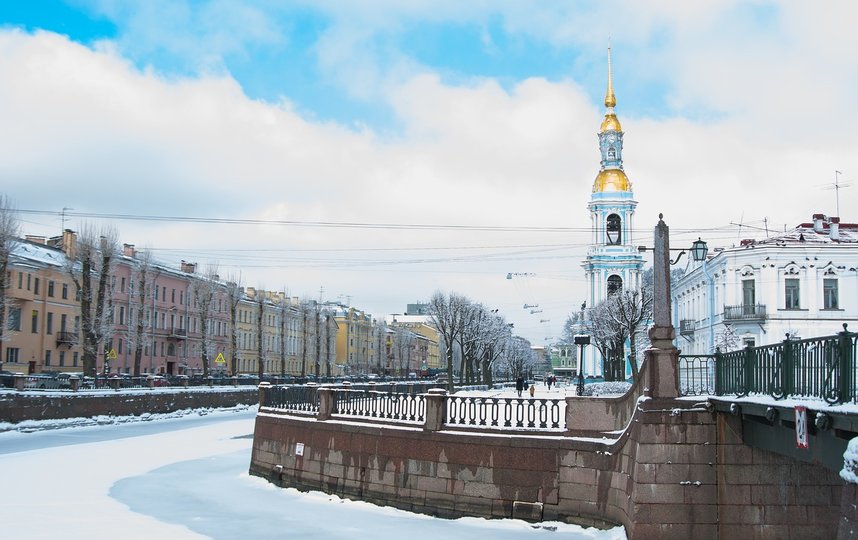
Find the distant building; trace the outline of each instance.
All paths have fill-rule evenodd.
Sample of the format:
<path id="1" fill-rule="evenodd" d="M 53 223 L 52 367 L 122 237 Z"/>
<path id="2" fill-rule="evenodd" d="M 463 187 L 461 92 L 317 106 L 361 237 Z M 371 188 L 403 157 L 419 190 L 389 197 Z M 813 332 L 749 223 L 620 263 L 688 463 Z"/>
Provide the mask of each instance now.
<path id="1" fill-rule="evenodd" d="M 802 223 L 790 231 L 760 241 L 744 240 L 739 246 L 715 250 L 705 263 L 692 263 L 686 274 L 671 286 L 674 324 L 677 330 L 676 346 L 685 354 L 710 354 L 717 348 L 729 350 L 749 345 L 764 345 L 784 340 L 787 333 L 792 338 L 807 338 L 834 334 L 842 330 L 842 323 L 849 323 L 854 332 L 858 318 L 858 224 L 840 222 L 839 218 L 815 214 L 811 223 Z"/>
<path id="2" fill-rule="evenodd" d="M 429 303 L 415 303 L 413 304 L 406 304 L 406 315 L 423 315 L 425 316 L 429 314 Z"/>

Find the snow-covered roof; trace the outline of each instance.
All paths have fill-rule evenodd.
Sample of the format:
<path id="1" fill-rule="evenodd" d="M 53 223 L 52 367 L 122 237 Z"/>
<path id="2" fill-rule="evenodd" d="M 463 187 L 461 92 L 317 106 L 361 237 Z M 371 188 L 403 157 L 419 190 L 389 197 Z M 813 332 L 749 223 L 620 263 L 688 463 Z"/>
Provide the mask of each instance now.
<path id="1" fill-rule="evenodd" d="M 813 223 L 801 223 L 793 229 L 762 240 L 742 240 L 742 246 L 761 245 L 773 245 L 780 246 L 798 244 L 858 244 L 858 224 L 852 223 L 839 223 L 834 221 L 838 218 L 827 218 L 818 214 L 819 218 Z"/>

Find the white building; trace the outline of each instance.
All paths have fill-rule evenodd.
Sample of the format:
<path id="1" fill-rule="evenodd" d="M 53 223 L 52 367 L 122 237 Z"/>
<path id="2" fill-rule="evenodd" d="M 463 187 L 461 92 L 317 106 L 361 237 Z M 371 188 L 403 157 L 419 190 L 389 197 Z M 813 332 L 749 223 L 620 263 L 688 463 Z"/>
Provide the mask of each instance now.
<path id="1" fill-rule="evenodd" d="M 672 285 L 673 323 L 677 330 L 676 344 L 683 354 L 711 354 L 717 346 L 722 350 L 733 350 L 748 345 L 758 346 L 783 341 L 787 333 L 792 338 L 808 338 L 834 334 L 843 330 L 843 323 L 848 323 L 854 332 L 858 325 L 858 224 L 840 224 L 838 218 L 815 214 L 812 223 L 804 223 L 789 232 L 763 240 L 745 240 L 737 247 L 718 249 L 703 263 L 691 262 L 686 274 Z"/>

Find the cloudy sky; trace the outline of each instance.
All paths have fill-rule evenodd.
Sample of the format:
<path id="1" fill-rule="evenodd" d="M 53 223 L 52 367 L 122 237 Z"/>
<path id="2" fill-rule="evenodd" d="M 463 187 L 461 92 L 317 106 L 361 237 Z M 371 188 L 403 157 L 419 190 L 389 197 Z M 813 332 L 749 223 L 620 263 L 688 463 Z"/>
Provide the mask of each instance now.
<path id="1" fill-rule="evenodd" d="M 808 221 L 812 213 L 838 214 L 833 182 L 841 170 L 840 213 L 844 222 L 857 222 L 858 194 L 858 35 L 852 27 L 858 15 L 855 2 L 606 1 L 584 2 L 332 0 L 326 1 L 41 0 L 0 3 L 0 186 L 20 209 L 23 232 L 48 236 L 92 222 L 116 227 L 123 242 L 152 250 L 165 263 L 216 261 L 221 275 L 240 276 L 244 285 L 288 291 L 290 295 L 344 301 L 377 315 L 398 312 L 438 290 L 459 292 L 500 311 L 537 345 L 557 337 L 565 317 L 584 300 L 582 262 L 590 240 L 587 204 L 599 161 L 596 133 L 603 114 L 607 45 L 612 45 L 617 112 L 626 134 L 624 160 L 638 202 L 634 243 L 649 244 L 660 211 L 671 227 L 673 247 L 701 237 L 716 248 Z"/>

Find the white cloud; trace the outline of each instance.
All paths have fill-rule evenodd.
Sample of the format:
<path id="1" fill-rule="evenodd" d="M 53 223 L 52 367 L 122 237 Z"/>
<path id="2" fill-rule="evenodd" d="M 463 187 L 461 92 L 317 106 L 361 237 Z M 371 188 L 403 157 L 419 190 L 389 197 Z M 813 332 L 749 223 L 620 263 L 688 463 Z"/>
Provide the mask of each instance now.
<path id="1" fill-rule="evenodd" d="M 93 50 L 51 33 L 0 32 L 0 77 L 14 83 L 0 86 L 0 170 L 7 193 L 23 208 L 146 214 L 345 222 L 590 227 L 586 207 L 599 159 L 596 135 L 602 110 L 590 101 L 580 82 L 527 79 L 506 89 L 492 79 L 468 79 L 457 85 L 443 82 L 439 74 L 394 52 L 356 51 L 374 29 L 368 26 L 366 33 L 329 35 L 318 45 L 321 59 L 333 71 L 351 63 L 342 80 L 353 80 L 356 94 L 388 102 L 404 130 L 398 138 L 383 138 L 366 128 L 358 130 L 300 117 L 287 100 L 274 104 L 250 100 L 228 74 L 171 80 L 127 62 L 115 44 L 102 43 Z M 696 3 L 675 13 L 664 3 L 649 10 L 627 4 L 614 22 L 621 53 L 636 57 L 635 74 L 621 74 L 618 113 L 626 131 L 625 164 L 639 200 L 636 241 L 645 244 L 661 211 L 681 242 L 708 235 L 698 229 L 767 217 L 773 229 L 808 219 L 813 212 L 834 213 L 834 195 L 819 186 L 832 181 L 834 168 L 845 171 L 845 181 L 858 177 L 858 136 L 854 132 L 856 75 L 854 38 L 844 36 L 843 23 L 834 23 L 831 36 L 824 31 L 832 16 L 790 5 L 781 8 L 771 32 L 758 35 L 721 31 L 725 11 Z M 514 316 L 516 328 L 538 338 L 534 317 L 551 319 L 552 335 L 584 294 L 579 267 L 590 233 L 489 233 L 210 225 L 121 222 L 123 241 L 161 248 L 185 248 L 174 259 L 197 257 L 219 247 L 260 249 L 242 256 L 244 284 L 316 296 L 321 285 L 330 297 L 348 293 L 359 306 L 376 313 L 401 311 L 406 303 L 426 298 L 437 288 L 456 290 Z M 395 259 L 455 258 L 491 250 L 395 252 L 268 252 L 272 249 L 334 249 L 520 245 L 569 244 L 578 247 L 480 264 L 400 264 Z M 537 9 L 527 17 L 512 2 L 503 8 L 519 15 L 516 28 L 601 48 L 600 26 L 609 13 L 601 8 L 576 16 L 574 25 Z M 649 117 L 627 106 L 641 77 L 662 78 L 677 112 L 671 117 Z M 433 3 L 435 18 L 476 19 L 479 11 Z M 841 209 L 858 209 L 858 187 L 841 192 Z M 60 224 L 43 217 L 42 224 L 27 223 L 28 232 L 51 234 Z M 522 316 L 521 304 L 537 302 L 551 307 L 539 316 Z M 644 46 L 660 28 L 676 46 Z M 323 257 L 336 259 L 338 269 L 306 267 Z M 506 272 L 536 272 L 538 277 L 505 281 Z M 709 233 L 713 245 L 735 242 L 737 238 Z M 352 261 L 368 257 L 377 263 L 366 272 Z M 222 276 L 237 271 L 227 257 L 222 254 Z M 424 16 L 428 3 L 411 7 L 408 17 Z M 379 24 L 391 28 L 398 15 L 388 12 Z"/>

